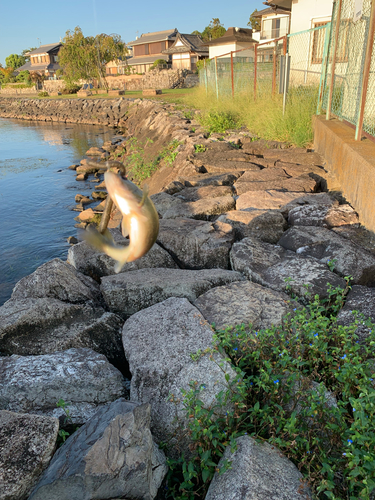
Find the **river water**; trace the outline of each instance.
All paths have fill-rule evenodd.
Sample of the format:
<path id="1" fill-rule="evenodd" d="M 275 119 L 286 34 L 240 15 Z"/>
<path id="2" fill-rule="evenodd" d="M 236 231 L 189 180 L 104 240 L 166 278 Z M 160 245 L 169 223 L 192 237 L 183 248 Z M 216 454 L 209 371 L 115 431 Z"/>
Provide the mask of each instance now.
<path id="1" fill-rule="evenodd" d="M 106 127 L 36 122 L 31 122 L 20 120 L 0 119 L 0 306 L 10 297 L 15 283 L 23 277 L 31 273 L 39 266 L 55 257 L 66 258 L 69 245 L 66 240 L 71 235 L 76 235 L 76 231 L 74 217 L 79 214 L 72 210 L 75 205 L 74 197 L 78 193 L 89 195 L 95 188 L 95 184 L 89 181 L 81 182 L 75 181 L 75 172 L 68 169 L 69 165 L 79 162 L 91 146 L 102 146 L 104 141 L 111 139 L 115 133 Z"/>

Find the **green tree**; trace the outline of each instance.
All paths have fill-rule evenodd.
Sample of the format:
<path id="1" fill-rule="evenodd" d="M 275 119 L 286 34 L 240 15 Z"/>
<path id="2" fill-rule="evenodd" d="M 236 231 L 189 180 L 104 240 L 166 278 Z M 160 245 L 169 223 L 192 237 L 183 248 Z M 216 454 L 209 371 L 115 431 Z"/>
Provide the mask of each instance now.
<path id="1" fill-rule="evenodd" d="M 127 50 L 126 46 L 119 35 L 115 34 L 110 35 L 100 34 L 93 37 L 84 37 L 81 28 L 77 26 L 73 32 L 68 30 L 63 41 L 63 46 L 60 50 L 59 55 L 59 63 L 63 70 L 63 78 L 69 86 L 80 79 L 87 80 L 98 79 L 107 90 L 108 86 L 106 79 L 106 64 L 111 61 L 125 57 Z"/>
<path id="2" fill-rule="evenodd" d="M 202 32 L 200 32 L 196 30 L 191 33 L 194 34 L 201 36 L 201 37 L 204 41 L 208 41 L 219 38 L 225 34 L 226 30 L 223 25 L 220 21 L 219 18 L 213 18 L 208 26 L 206 26 Z"/>
<path id="3" fill-rule="evenodd" d="M 261 29 L 261 21 L 258 17 L 254 17 L 254 13 L 255 14 L 258 12 L 256 8 L 250 16 L 249 21 L 247 24 L 249 26 L 255 31 L 260 31 Z"/>
<path id="4" fill-rule="evenodd" d="M 17 69 L 18 68 L 25 64 L 26 60 L 25 61 L 25 57 L 15 54 L 11 54 L 5 59 L 6 65 L 6 67 L 13 68 L 13 70 Z"/>

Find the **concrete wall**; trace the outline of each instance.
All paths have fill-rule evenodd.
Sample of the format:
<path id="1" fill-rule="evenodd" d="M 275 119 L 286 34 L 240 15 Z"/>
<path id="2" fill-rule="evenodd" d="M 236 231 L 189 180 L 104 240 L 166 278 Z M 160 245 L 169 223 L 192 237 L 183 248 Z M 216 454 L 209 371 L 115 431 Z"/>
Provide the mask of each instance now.
<path id="1" fill-rule="evenodd" d="M 317 22 L 329 21 L 331 17 L 332 13 L 333 0 L 292 0 L 291 26 L 290 33 L 294 33 L 312 28 L 314 23 Z"/>
<path id="2" fill-rule="evenodd" d="M 367 139 L 360 141 L 354 141 L 354 129 L 336 119 L 327 121 L 321 116 L 315 119 L 315 125 L 314 148 L 327 160 L 329 172 L 333 174 L 343 194 L 359 214 L 361 223 L 369 230 L 375 231 L 375 208 L 374 204 L 375 182 L 375 143 Z"/>
<path id="3" fill-rule="evenodd" d="M 124 89 L 124 85 L 125 85 L 126 90 L 140 90 L 153 88 L 156 89 L 165 89 L 174 88 L 183 82 L 183 80 L 186 75 L 186 70 L 177 69 L 173 70 L 151 71 L 143 75 L 133 75 L 127 76 L 123 75 L 115 76 L 107 76 L 106 79 L 110 88 L 119 89 Z"/>

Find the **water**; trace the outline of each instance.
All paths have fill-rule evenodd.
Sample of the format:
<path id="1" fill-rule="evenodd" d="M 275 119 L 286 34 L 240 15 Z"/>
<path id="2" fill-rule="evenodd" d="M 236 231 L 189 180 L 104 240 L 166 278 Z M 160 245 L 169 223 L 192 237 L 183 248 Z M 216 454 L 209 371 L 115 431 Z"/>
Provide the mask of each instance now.
<path id="1" fill-rule="evenodd" d="M 74 198 L 77 193 L 89 195 L 95 188 L 95 183 L 75 181 L 75 172 L 68 169 L 69 165 L 79 162 L 91 146 L 99 146 L 114 136 L 113 132 L 106 127 L 34 122 L 18 120 L 0 119 L 0 306 L 10 297 L 15 283 L 44 263 L 56 257 L 66 259 L 68 248 L 67 237 L 76 234 L 74 217 L 79 214 L 71 209 L 75 206 Z"/>

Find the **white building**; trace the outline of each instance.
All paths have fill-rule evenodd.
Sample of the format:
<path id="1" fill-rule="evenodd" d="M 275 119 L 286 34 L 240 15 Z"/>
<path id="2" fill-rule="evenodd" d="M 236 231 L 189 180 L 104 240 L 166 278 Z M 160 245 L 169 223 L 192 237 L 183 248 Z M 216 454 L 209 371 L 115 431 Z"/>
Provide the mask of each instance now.
<path id="1" fill-rule="evenodd" d="M 209 59 L 221 56 L 230 57 L 230 53 L 233 52 L 233 57 L 238 57 L 254 59 L 254 45 L 258 42 L 253 38 L 251 29 L 234 27 L 230 27 L 222 37 L 210 41 L 205 44 L 209 49 Z"/>

